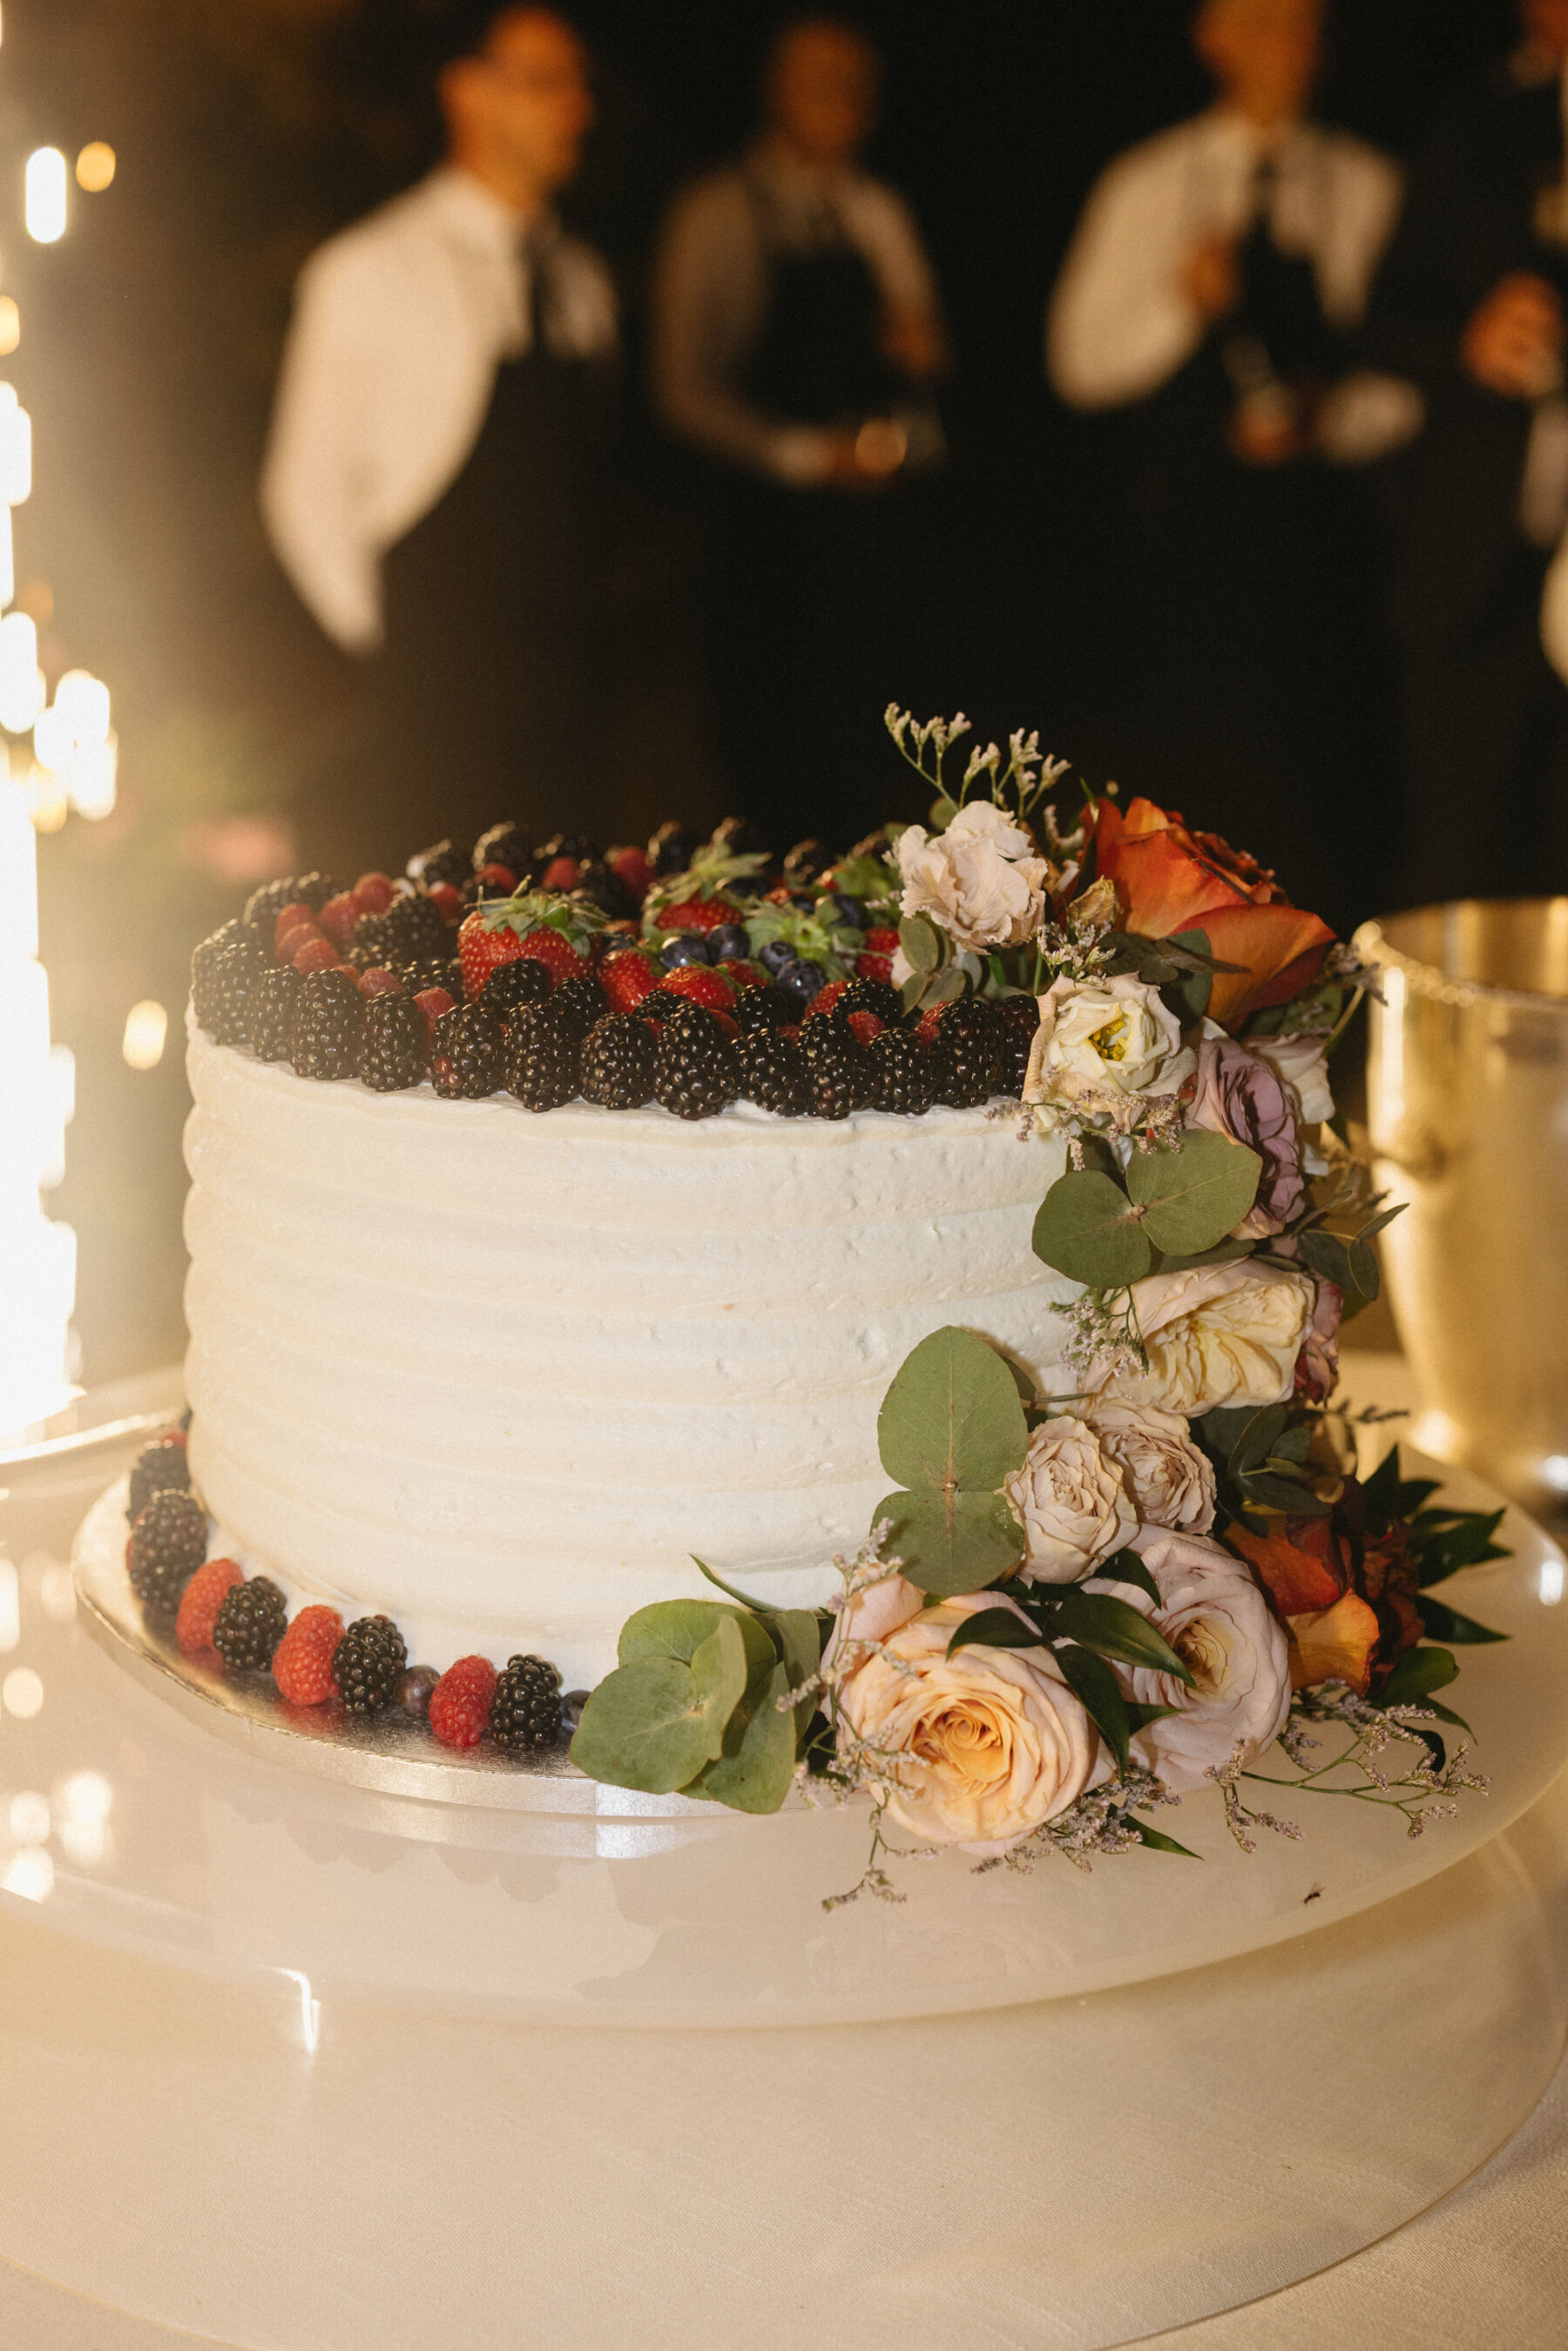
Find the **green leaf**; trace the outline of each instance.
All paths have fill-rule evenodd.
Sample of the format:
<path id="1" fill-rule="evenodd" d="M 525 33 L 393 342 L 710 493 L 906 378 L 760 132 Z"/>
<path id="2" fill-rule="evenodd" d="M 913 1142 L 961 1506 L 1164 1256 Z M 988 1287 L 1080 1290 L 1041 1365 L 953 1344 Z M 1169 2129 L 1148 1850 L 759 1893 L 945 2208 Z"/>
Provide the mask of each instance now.
<path id="1" fill-rule="evenodd" d="M 1269 1457 L 1277 1440 L 1287 1426 L 1288 1407 L 1281 1404 L 1263 1407 L 1249 1415 L 1238 1435 L 1234 1437 L 1227 1466 L 1231 1476 L 1239 1478 L 1259 1466 Z"/>
<path id="2" fill-rule="evenodd" d="M 792 1686 L 785 1665 L 777 1662 L 770 1674 L 749 1684 L 726 1726 L 723 1754 L 706 1768 L 690 1790 L 738 1811 L 757 1814 L 776 1813 L 790 1788 L 796 1762 L 796 1727 L 790 1712 L 780 1712 L 777 1702 Z"/>
<path id="3" fill-rule="evenodd" d="M 938 1330 L 914 1349 L 896 1375 L 884 1398 L 878 1422 L 879 1451 L 884 1470 L 902 1485 L 914 1490 L 961 1489 L 995 1491 L 1024 1458 L 1029 1439 L 1022 1405 L 1011 1368 L 988 1342 L 957 1328 Z"/>
<path id="4" fill-rule="evenodd" d="M 1004 1496 L 997 1492 L 904 1492 L 888 1495 L 873 1514 L 873 1525 L 885 1518 L 893 1523 L 889 1549 L 904 1562 L 903 1573 L 918 1589 L 937 1599 L 978 1592 L 999 1581 L 1018 1563 L 1023 1550 L 1023 1532 Z"/>
<path id="5" fill-rule="evenodd" d="M 904 918 L 899 925 L 899 942 L 907 961 L 915 974 L 928 975 L 936 969 L 941 955 L 940 940 L 935 927 L 923 915 Z"/>
<path id="6" fill-rule="evenodd" d="M 1427 1523 L 1412 1528 L 1413 1542 L 1418 1563 L 1418 1579 L 1423 1590 L 1439 1583 L 1463 1568 L 1509 1555 L 1506 1549 L 1493 1541 L 1504 1513 L 1501 1509 L 1492 1513 L 1474 1512 L 1456 1515 L 1448 1526 L 1431 1528 L 1427 1514 L 1422 1514 Z"/>
<path id="7" fill-rule="evenodd" d="M 1175 1715 L 1180 1710 L 1172 1707 L 1128 1699 L 1125 1703 L 1130 1724 L 1134 1735 L 1156 1721 Z"/>
<path id="8" fill-rule="evenodd" d="M 958 805 L 944 793 L 935 800 L 930 809 L 928 820 L 931 829 L 936 831 L 945 831 L 958 812 Z"/>
<path id="9" fill-rule="evenodd" d="M 1050 1620 L 1052 1632 L 1119 1661 L 1171 1675 L 1187 1686 L 1192 1680 L 1190 1671 L 1149 1620 L 1130 1605 L 1108 1594 L 1085 1593 L 1076 1588 L 1067 1588 L 1057 1600 Z"/>
<path id="10" fill-rule="evenodd" d="M 1311 1270 L 1343 1290 L 1356 1288 L 1349 1249 L 1343 1241 L 1319 1228 L 1309 1228 L 1296 1235 L 1296 1248 L 1301 1260 Z"/>
<path id="11" fill-rule="evenodd" d="M 1034 1253 L 1053 1269 L 1093 1289 L 1118 1289 L 1144 1278 L 1153 1267 L 1151 1241 L 1122 1186 L 1109 1175 L 1085 1169 L 1065 1174 L 1051 1187 L 1036 1217 L 1032 1239 Z"/>
<path id="12" fill-rule="evenodd" d="M 737 1618 L 723 1614 L 713 1632 L 696 1646 L 689 1665 L 668 1654 L 646 1653 L 618 1667 L 591 1694 L 571 1746 L 571 1758 L 587 1775 L 601 1782 L 653 1793 L 670 1793 L 684 1788 L 722 1753 L 726 1726 L 745 1692 L 747 1680 L 746 1648 Z"/>
<path id="13" fill-rule="evenodd" d="M 1135 1152 L 1127 1168 L 1127 1188 L 1132 1200 L 1145 1208 L 1145 1228 L 1148 1241 L 1163 1251 L 1180 1255 L 1207 1250 L 1229 1235 L 1252 1207 L 1263 1166 L 1258 1155 L 1219 1135 L 1200 1130 L 1188 1132 L 1176 1152 Z"/>
<path id="14" fill-rule="evenodd" d="M 1012 1649 L 1043 1646 L 1044 1635 L 1038 1627 L 1025 1623 L 1011 1610 L 999 1607 L 979 1611 L 966 1618 L 951 1637 L 946 1654 L 949 1658 L 967 1646 L 979 1646 Z"/>
<path id="15" fill-rule="evenodd" d="M 1423 1702 L 1436 1717 L 1469 1733 L 1470 1727 L 1467 1720 L 1428 1695 Z"/>
<path id="16" fill-rule="evenodd" d="M 693 1663 L 698 1647 L 713 1635 L 721 1622 L 733 1622 L 739 1629 L 747 1676 L 771 1663 L 778 1653 L 758 1616 L 747 1611 L 701 1600 L 682 1600 L 653 1604 L 636 1613 L 623 1626 L 617 1649 L 622 1667 L 644 1657 L 668 1657 L 685 1664 Z"/>
<path id="17" fill-rule="evenodd" d="M 1127 1825 L 1138 1837 L 1141 1844 L 1147 1848 L 1197 1860 L 1201 1857 L 1161 1832 L 1132 1815 L 1127 1816 Z"/>
<path id="18" fill-rule="evenodd" d="M 1273 1474 L 1263 1468 L 1244 1473 L 1237 1481 L 1246 1499 L 1259 1508 L 1279 1511 L 1293 1517 L 1326 1517 L 1332 1515 L 1333 1505 L 1317 1496 L 1310 1487 L 1293 1476 Z"/>
<path id="19" fill-rule="evenodd" d="M 773 1613 L 765 1621 L 779 1646 L 787 1678 L 785 1689 L 800 1687 L 815 1675 L 821 1661 L 821 1634 L 816 1614 L 806 1610 L 786 1610 Z M 803 1735 L 820 1701 L 813 1695 L 800 1699 L 793 1712 L 797 1740 Z"/>
<path id="20" fill-rule="evenodd" d="M 1447 1686 L 1458 1677 L 1459 1667 L 1450 1653 L 1442 1647 L 1419 1647 L 1405 1651 L 1375 1701 L 1384 1708 L 1400 1704 L 1422 1703 L 1429 1694 Z"/>
<path id="21" fill-rule="evenodd" d="M 1138 1554 L 1130 1549 L 1124 1547 L 1095 1571 L 1097 1579 L 1118 1582 L 1143 1591 L 1157 1607 L 1160 1604 L 1161 1595 L 1150 1571 Z"/>
<path id="22" fill-rule="evenodd" d="M 694 1562 L 706 1580 L 733 1601 L 758 1615 L 764 1615 L 768 1613 L 767 1604 L 747 1594 L 729 1583 L 706 1562 L 695 1554 L 691 1554 Z"/>
<path id="23" fill-rule="evenodd" d="M 1112 1671 L 1103 1659 L 1085 1647 L 1067 1646 L 1053 1652 L 1061 1670 L 1114 1755 L 1124 1774 L 1129 1768 L 1128 1747 L 1131 1730 L 1126 1704 Z"/>
<path id="24" fill-rule="evenodd" d="M 1167 1003 L 1185 1029 L 1202 1019 L 1207 1012 L 1213 987 L 1212 952 L 1207 933 L 1200 928 L 1174 934 L 1167 944 L 1171 948 L 1186 948 L 1203 959 L 1201 967 L 1187 972 L 1163 991 Z"/>
<path id="25" fill-rule="evenodd" d="M 1430 1638 L 1463 1646 L 1477 1645 L 1503 1641 L 1510 1637 L 1458 1613 L 1439 1601 L 1423 1594 L 1416 1604 L 1426 1634 Z"/>
<path id="26" fill-rule="evenodd" d="M 1258 1244 L 1253 1240 L 1228 1237 L 1209 1249 L 1187 1254 L 1161 1254 L 1155 1270 L 1161 1272 L 1176 1272 L 1207 1266 L 1238 1261 L 1253 1254 Z"/>
<path id="27" fill-rule="evenodd" d="M 1380 1292 L 1380 1267 L 1375 1254 L 1360 1236 L 1349 1245 L 1348 1260 L 1352 1287 L 1369 1303 L 1375 1301 Z"/>

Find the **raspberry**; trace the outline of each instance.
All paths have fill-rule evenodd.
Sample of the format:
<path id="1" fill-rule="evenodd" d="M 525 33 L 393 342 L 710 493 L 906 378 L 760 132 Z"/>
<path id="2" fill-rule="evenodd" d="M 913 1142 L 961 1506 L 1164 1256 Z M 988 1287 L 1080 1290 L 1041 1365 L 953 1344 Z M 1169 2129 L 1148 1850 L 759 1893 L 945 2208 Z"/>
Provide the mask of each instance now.
<path id="1" fill-rule="evenodd" d="M 380 872 L 371 872 L 360 877 L 351 894 L 360 914 L 383 914 L 390 907 L 396 893 L 394 886 L 389 876 Z"/>
<path id="2" fill-rule="evenodd" d="M 273 939 L 273 951 L 276 958 L 283 959 L 283 942 L 291 933 L 301 930 L 314 935 L 319 928 L 313 911 L 300 901 L 282 907 L 276 918 Z"/>
<path id="3" fill-rule="evenodd" d="M 851 1012 L 847 1017 L 847 1024 L 852 1033 L 862 1047 L 867 1046 L 874 1036 L 882 1033 L 884 1024 L 875 1014 L 867 1010 Z"/>
<path id="4" fill-rule="evenodd" d="M 335 943 L 340 952 L 347 950 L 362 911 L 352 893 L 341 893 L 329 900 L 323 907 L 318 919 L 320 929 Z"/>
<path id="5" fill-rule="evenodd" d="M 308 1707 L 319 1705 L 338 1695 L 338 1686 L 332 1672 L 332 1661 L 344 1633 L 344 1623 L 337 1611 L 321 1604 L 306 1607 L 290 1622 L 273 1658 L 273 1674 L 280 1696 L 291 1705 Z"/>
<path id="6" fill-rule="evenodd" d="M 449 883 L 435 883 L 429 887 L 428 899 L 446 922 L 455 923 L 462 911 L 462 900 L 460 892 L 456 886 Z"/>
<path id="7" fill-rule="evenodd" d="M 428 1721 L 434 1736 L 444 1745 L 463 1750 L 476 1745 L 486 1729 L 497 1682 L 497 1671 L 487 1659 L 476 1655 L 458 1659 L 441 1677 L 429 1700 Z"/>
<path id="8" fill-rule="evenodd" d="M 664 993 L 686 998 L 717 1013 L 728 1013 L 735 1000 L 735 987 L 716 970 L 705 965 L 685 965 L 666 972 L 659 985 Z"/>
<path id="9" fill-rule="evenodd" d="M 898 931 L 891 928 L 877 928 L 868 932 L 855 967 L 858 977 L 891 982 L 893 959 L 899 944 Z"/>
<path id="10" fill-rule="evenodd" d="M 339 959 L 339 948 L 329 939 L 319 934 L 308 935 L 301 930 L 291 934 L 287 945 L 298 939 L 303 942 L 294 952 L 287 954 L 287 958 L 296 971 L 303 975 L 335 967 Z"/>
<path id="11" fill-rule="evenodd" d="M 241 1570 L 231 1558 L 214 1558 L 198 1569 L 185 1587 L 175 1619 L 175 1638 L 181 1652 L 190 1656 L 213 1650 L 213 1635 L 220 1607 L 229 1589 L 244 1581 Z"/>
<path id="12" fill-rule="evenodd" d="M 813 1020 L 831 1014 L 839 1000 L 844 994 L 849 983 L 845 981 L 833 981 L 821 987 L 810 998 L 806 1008 L 804 1017 L 805 1020 Z"/>
<path id="13" fill-rule="evenodd" d="M 540 887 L 545 890 L 564 893 L 576 887 L 579 868 L 578 860 L 562 856 L 552 859 L 546 866 L 540 879 Z"/>
<path id="14" fill-rule="evenodd" d="M 613 847 L 606 852 L 605 862 L 640 902 L 651 886 L 653 877 L 653 868 L 643 852 L 636 847 Z"/>
<path id="15" fill-rule="evenodd" d="M 361 972 L 358 983 L 361 992 L 367 998 L 402 992 L 401 983 L 394 972 L 383 966 L 373 966 Z"/>
<path id="16" fill-rule="evenodd" d="M 432 1038 L 440 1019 L 454 1008 L 455 1000 L 448 990 L 439 986 L 419 991 L 413 999 L 423 1015 Z"/>

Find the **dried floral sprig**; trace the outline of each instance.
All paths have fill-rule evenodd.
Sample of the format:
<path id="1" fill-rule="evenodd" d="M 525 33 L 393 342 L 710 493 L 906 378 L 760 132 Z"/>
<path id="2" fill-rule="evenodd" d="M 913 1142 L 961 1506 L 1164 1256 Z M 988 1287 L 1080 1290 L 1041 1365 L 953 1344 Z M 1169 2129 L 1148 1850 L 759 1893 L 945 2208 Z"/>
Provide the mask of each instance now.
<path id="1" fill-rule="evenodd" d="M 1156 1775 L 1136 1767 L 1123 1776 L 1112 1778 L 1084 1793 L 1076 1802 L 1001 1854 L 976 1864 L 974 1873 L 978 1876 L 1001 1867 L 1021 1874 L 1031 1874 L 1040 1860 L 1057 1854 L 1087 1875 L 1092 1867 L 1092 1856 L 1119 1855 L 1146 1842 L 1133 1813 L 1180 1803 L 1180 1798 L 1170 1793 Z"/>
<path id="2" fill-rule="evenodd" d="M 1344 1797 L 1399 1812 L 1406 1820 L 1408 1836 L 1419 1836 L 1429 1823 L 1456 1816 L 1460 1794 L 1489 1792 L 1489 1777 L 1467 1768 L 1468 1740 L 1439 1762 L 1432 1743 L 1439 1716 L 1431 1708 L 1412 1703 L 1383 1708 L 1336 1680 L 1295 1694 L 1280 1744 L 1299 1776 L 1293 1780 L 1252 1771 L 1240 1774 L 1248 1780 L 1317 1794 Z M 1342 1725 L 1353 1734 L 1345 1744 L 1326 1761 L 1314 1764 L 1311 1758 L 1324 1743 L 1310 1733 L 1307 1725 Z M 1411 1750 L 1406 1757 L 1384 1761 L 1397 1741 Z M 1349 1774 L 1348 1782 L 1335 1783 L 1335 1774 Z"/>

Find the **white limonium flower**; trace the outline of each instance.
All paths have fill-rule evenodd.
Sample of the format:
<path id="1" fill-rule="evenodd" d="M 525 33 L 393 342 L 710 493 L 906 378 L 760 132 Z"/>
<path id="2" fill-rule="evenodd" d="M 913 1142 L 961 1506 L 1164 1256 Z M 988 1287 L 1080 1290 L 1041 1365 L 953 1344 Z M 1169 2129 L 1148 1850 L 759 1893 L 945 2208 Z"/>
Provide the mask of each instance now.
<path id="1" fill-rule="evenodd" d="M 1173 1097 L 1196 1070 L 1196 1053 L 1183 1043 L 1180 1024 L 1155 989 L 1129 975 L 1098 981 L 1059 977 L 1040 999 L 1040 1026 L 1033 1043 L 1024 1100 L 1039 1108 L 1048 1124 L 1075 1114 L 1109 1116 L 1113 1124 L 1123 1129 L 1136 1117 L 1141 1102 L 1150 1096 Z"/>
<path id="2" fill-rule="evenodd" d="M 1045 1421 L 1034 1432 L 1022 1465 L 1006 1479 L 1003 1490 L 1024 1529 L 1025 1551 L 1021 1574 L 1043 1583 L 1070 1583 L 1082 1580 L 1130 1540 L 1139 1523 L 1120 1466 L 1103 1447 L 1094 1429 L 1082 1420 L 1065 1415 Z"/>
<path id="3" fill-rule="evenodd" d="M 932 836 L 921 826 L 909 826 L 899 835 L 894 851 L 904 885 L 901 909 L 905 917 L 926 914 L 948 934 L 960 948 L 980 950 L 1023 944 L 1039 932 L 1047 915 L 1047 892 L 1054 876 L 1049 861 L 1039 854 L 1030 834 L 991 802 L 977 800 L 959 810 L 943 833 Z"/>

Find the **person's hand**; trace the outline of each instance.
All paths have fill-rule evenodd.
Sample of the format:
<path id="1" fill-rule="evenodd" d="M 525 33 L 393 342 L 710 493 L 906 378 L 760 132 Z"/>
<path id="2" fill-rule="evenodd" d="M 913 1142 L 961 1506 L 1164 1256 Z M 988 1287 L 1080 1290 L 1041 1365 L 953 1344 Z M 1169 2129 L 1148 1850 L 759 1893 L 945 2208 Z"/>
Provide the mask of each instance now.
<path id="1" fill-rule="evenodd" d="M 1483 386 L 1507 398 L 1536 399 L 1562 386 L 1565 324 L 1558 295 L 1544 279 L 1522 271 L 1503 278 L 1474 312 L 1461 341 L 1461 357 L 1467 371 Z"/>
<path id="2" fill-rule="evenodd" d="M 1242 289 L 1234 246 L 1228 240 L 1216 237 L 1200 243 L 1190 249 L 1182 275 L 1183 290 L 1204 322 L 1209 324 L 1231 312 L 1239 302 Z"/>

